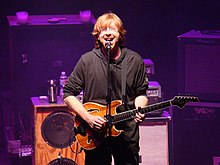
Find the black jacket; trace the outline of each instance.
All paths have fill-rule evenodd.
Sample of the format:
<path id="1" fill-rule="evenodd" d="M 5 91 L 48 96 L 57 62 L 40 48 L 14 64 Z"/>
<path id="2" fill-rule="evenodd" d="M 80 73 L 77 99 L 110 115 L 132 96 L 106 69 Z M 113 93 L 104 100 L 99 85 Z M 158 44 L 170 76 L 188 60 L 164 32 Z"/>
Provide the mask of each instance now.
<path id="1" fill-rule="evenodd" d="M 68 79 L 68 80 L 64 89 L 64 98 L 70 95 L 77 96 L 83 89 L 83 102 L 89 102 L 87 101 L 97 102 L 102 104 L 106 104 L 106 99 L 108 86 L 107 79 L 107 74 L 108 62 L 105 56 L 102 54 L 100 49 L 93 49 L 93 50 L 82 55 Z M 120 57 L 117 61 L 111 61 L 110 66 L 111 70 L 112 90 L 112 100 L 121 100 L 122 93 L 121 86 L 121 66 L 122 60 L 127 59 L 127 68 L 126 87 L 127 101 L 133 101 L 138 95 L 142 95 L 146 94 L 146 90 L 148 87 L 148 81 L 145 69 L 145 65 L 140 55 L 133 51 L 126 48 L 122 48 L 122 53 Z"/>
<path id="2" fill-rule="evenodd" d="M 102 54 L 100 49 L 93 49 L 93 50 L 81 56 L 73 71 L 69 77 L 64 88 L 64 98 L 72 95 L 77 96 L 83 89 L 83 102 L 95 102 L 106 105 L 107 104 L 106 99 L 108 88 L 107 78 L 108 78 L 107 70 L 108 66 L 108 61 L 104 55 Z M 126 97 L 128 104 L 129 110 L 134 108 L 133 100 L 140 95 L 145 95 L 148 87 L 148 81 L 144 63 L 140 55 L 133 51 L 126 48 L 122 48 L 122 53 L 120 57 L 117 61 L 111 61 L 110 64 L 111 71 L 112 93 L 112 100 L 121 100 L 122 95 L 121 82 L 121 68 L 122 60 L 127 60 L 126 83 Z M 127 147 L 131 148 L 132 152 L 135 154 L 137 154 L 139 150 L 139 128 L 137 123 L 133 120 L 128 120 L 116 124 L 116 128 L 124 132 L 116 138 L 123 139 L 127 142 Z M 117 113 L 125 110 L 122 105 L 117 109 Z"/>

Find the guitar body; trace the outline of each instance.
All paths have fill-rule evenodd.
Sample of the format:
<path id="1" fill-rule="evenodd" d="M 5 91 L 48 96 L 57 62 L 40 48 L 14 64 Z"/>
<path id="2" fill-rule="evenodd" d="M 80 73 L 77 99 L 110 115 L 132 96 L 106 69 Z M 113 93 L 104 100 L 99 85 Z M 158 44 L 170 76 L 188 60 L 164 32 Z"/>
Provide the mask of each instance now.
<path id="1" fill-rule="evenodd" d="M 76 119 L 75 126 L 75 130 L 76 137 L 79 143 L 84 149 L 89 150 L 93 149 L 101 143 L 104 139 L 106 137 L 110 135 L 113 136 L 119 136 L 120 134 L 123 130 L 117 130 L 114 125 L 114 124 L 127 120 L 136 118 L 135 117 L 137 112 L 144 114 L 155 112 L 164 108 L 171 106 L 176 106 L 180 108 L 183 108 L 187 102 L 197 102 L 200 100 L 196 97 L 186 96 L 176 96 L 171 100 L 166 101 L 159 103 L 158 103 L 141 108 L 131 110 L 119 113 L 116 112 L 117 107 L 121 105 L 123 101 L 117 100 L 111 102 L 110 109 L 111 115 L 106 115 L 109 111 L 109 107 L 97 103 L 89 102 L 84 104 L 85 109 L 90 113 L 93 115 L 100 116 L 106 119 L 107 121 L 103 127 L 102 129 L 97 131 L 92 129 L 84 120 L 77 116 Z"/>
<path id="2" fill-rule="evenodd" d="M 85 121 L 78 117 L 76 117 L 75 125 L 78 130 L 79 134 L 78 132 L 76 135 L 77 140 L 83 149 L 89 150 L 93 149 L 102 142 L 105 138 L 111 134 L 111 136 L 119 136 L 122 131 L 123 130 L 117 130 L 113 124 L 110 130 L 106 125 L 101 130 L 97 131 L 92 129 Z M 106 118 L 106 112 L 108 113 L 109 111 L 107 106 L 96 103 L 90 102 L 88 102 L 84 104 L 85 109 L 90 113 L 93 115 L 100 116 L 104 118 Z M 122 104 L 122 103 L 120 100 L 116 100 L 111 102 L 111 115 L 115 115 L 116 113 L 116 108 Z"/>

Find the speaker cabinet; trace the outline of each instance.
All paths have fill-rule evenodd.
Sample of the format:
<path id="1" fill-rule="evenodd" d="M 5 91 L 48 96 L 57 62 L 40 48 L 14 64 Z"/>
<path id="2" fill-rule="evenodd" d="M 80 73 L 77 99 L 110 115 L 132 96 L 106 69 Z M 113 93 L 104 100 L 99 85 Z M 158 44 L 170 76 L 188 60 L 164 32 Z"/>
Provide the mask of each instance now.
<path id="1" fill-rule="evenodd" d="M 50 115 L 57 112 L 64 111 L 68 112 L 74 115 L 61 100 L 58 96 L 58 101 L 57 103 L 49 104 L 47 98 L 33 97 L 31 99 L 33 106 L 33 114 L 34 136 L 34 152 L 32 156 L 32 164 L 37 165 L 45 165 L 53 162 L 58 159 L 58 156 L 61 155 L 63 160 L 69 160 L 69 159 L 80 165 L 84 165 L 85 156 L 84 151 L 81 151 L 81 148 L 77 141 L 73 142 L 71 146 L 71 149 L 69 146 L 62 149 L 50 145 L 51 143 L 48 144 L 48 141 L 45 141 L 45 139 L 42 133 L 42 125 L 49 115 Z M 64 125 L 57 126 L 57 127 L 59 131 L 58 133 L 60 136 L 61 129 L 65 129 L 64 127 L 60 127 Z M 50 135 L 55 135 L 56 133 L 55 131 L 54 134 L 50 132 Z M 60 137 L 55 140 L 60 139 L 62 139 Z"/>
<path id="2" fill-rule="evenodd" d="M 178 39 L 178 88 L 180 93 L 194 94 L 198 96 L 202 100 L 205 102 L 214 102 L 212 101 L 219 102 L 220 100 L 220 85 L 219 87 L 220 81 L 219 67 L 220 55 L 220 31 L 213 32 L 215 31 L 198 31 L 192 30 L 177 37 Z"/>
<path id="3" fill-rule="evenodd" d="M 33 16 L 29 15 L 29 23 L 26 25 L 20 25 L 16 23 L 16 16 L 8 16 L 10 44 L 10 50 L 12 65 L 12 75 L 11 88 L 12 88 L 15 116 L 22 115 L 27 126 L 29 125 L 29 121 L 26 120 L 30 118 L 30 109 L 31 105 L 30 98 L 36 96 L 47 95 L 47 81 L 50 79 L 58 79 L 62 70 L 66 72 L 68 76 L 70 74 L 81 55 L 94 47 L 94 40 L 91 34 L 93 25 L 91 22 L 85 23 L 81 23 L 78 15 L 45 15 Z M 66 20 L 55 22 L 48 22 L 48 18 L 66 18 Z"/>
<path id="4" fill-rule="evenodd" d="M 220 148 L 219 144 L 220 136 L 220 129 L 219 125 L 220 113 L 220 103 L 197 102 L 195 103 L 188 103 L 183 109 L 179 109 L 174 107 L 171 108 L 172 112 L 172 139 L 173 149 L 172 151 L 173 165 L 183 165 L 190 164 L 195 165 L 199 164 L 200 165 L 204 165 L 213 164 L 213 157 L 220 157 Z"/>
<path id="5" fill-rule="evenodd" d="M 141 123 L 140 128 L 140 164 L 147 165 L 169 165 L 169 138 L 168 132 L 169 118 L 157 117 L 154 117 L 150 118 L 146 118 L 144 122 Z"/>

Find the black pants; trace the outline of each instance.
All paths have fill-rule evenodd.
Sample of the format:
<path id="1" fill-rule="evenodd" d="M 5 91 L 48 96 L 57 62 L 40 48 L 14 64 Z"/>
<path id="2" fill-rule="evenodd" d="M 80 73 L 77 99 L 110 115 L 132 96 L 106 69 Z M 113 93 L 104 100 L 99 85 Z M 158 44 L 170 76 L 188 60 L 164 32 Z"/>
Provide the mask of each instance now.
<path id="1" fill-rule="evenodd" d="M 93 150 L 85 151 L 86 154 L 85 165 L 111 165 L 113 155 L 114 159 L 115 165 L 138 165 L 139 161 L 139 157 L 138 152 L 139 148 L 138 143 L 138 138 L 136 143 L 135 141 L 135 144 L 132 144 L 124 139 L 122 135 L 121 135 L 117 137 L 109 137 L 105 138 L 104 142 L 102 143 L 94 149 Z M 138 148 L 138 149 L 136 148 L 137 146 Z"/>

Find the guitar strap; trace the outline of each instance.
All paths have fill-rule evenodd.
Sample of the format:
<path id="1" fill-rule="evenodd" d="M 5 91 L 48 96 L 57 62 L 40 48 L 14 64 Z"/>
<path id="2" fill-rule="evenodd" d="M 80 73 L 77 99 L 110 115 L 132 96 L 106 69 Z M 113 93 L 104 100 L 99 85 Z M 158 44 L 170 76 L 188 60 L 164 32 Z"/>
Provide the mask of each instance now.
<path id="1" fill-rule="evenodd" d="M 127 110 L 128 109 L 127 105 L 126 94 L 126 80 L 127 66 L 127 61 L 126 54 L 122 62 L 121 78 L 122 86 L 121 86 L 122 88 L 122 104 L 123 104 L 125 109 Z"/>

